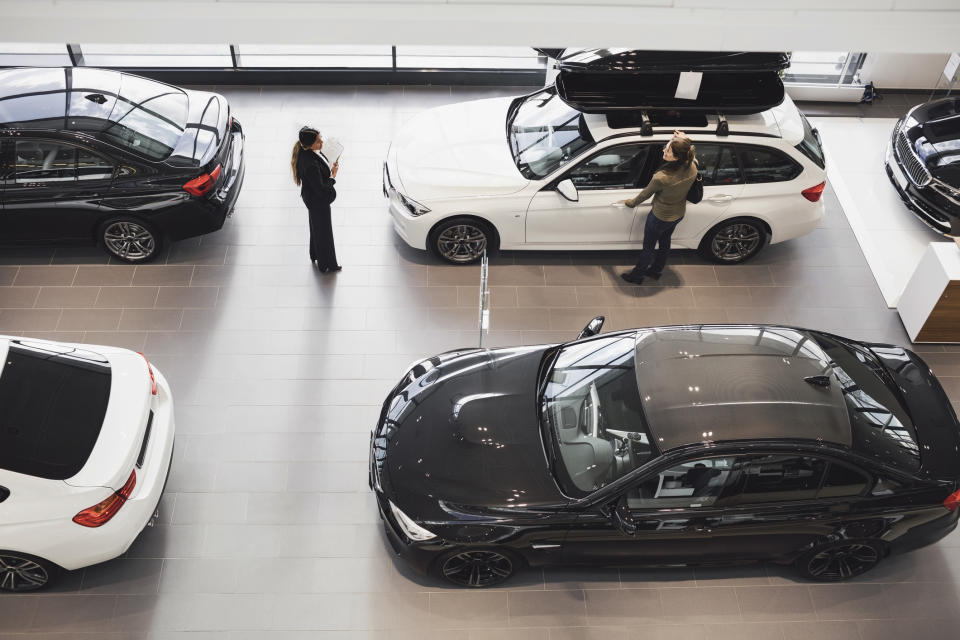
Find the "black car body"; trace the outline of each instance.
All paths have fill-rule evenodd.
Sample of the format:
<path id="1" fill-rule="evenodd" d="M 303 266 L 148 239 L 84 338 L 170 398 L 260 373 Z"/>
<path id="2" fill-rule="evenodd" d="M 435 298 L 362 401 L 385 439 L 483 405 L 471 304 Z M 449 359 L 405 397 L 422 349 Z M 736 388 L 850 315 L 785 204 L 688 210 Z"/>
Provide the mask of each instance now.
<path id="1" fill-rule="evenodd" d="M 370 474 L 388 539 L 396 552 L 421 572 L 435 572 L 462 586 L 486 586 L 506 578 L 521 564 L 704 564 L 750 561 L 796 562 L 801 574 L 813 579 L 838 580 L 866 571 L 887 555 L 932 543 L 957 527 L 960 467 L 960 425 L 937 379 L 914 353 L 891 345 L 865 344 L 818 332 L 774 326 L 671 326 L 618 332 L 559 345 L 449 352 L 416 364 L 388 396 L 371 439 Z"/>
<path id="2" fill-rule="evenodd" d="M 183 89 L 126 73 L 81 67 L 77 68 L 19 68 L 0 70 L 0 244 L 41 243 L 100 243 L 117 258 L 137 263 L 154 258 L 164 242 L 196 236 L 220 229 L 238 197 L 244 175 L 243 132 L 223 95 Z"/>
<path id="3" fill-rule="evenodd" d="M 940 234 L 960 236 L 960 97 L 949 97 L 919 105 L 913 108 L 895 125 L 886 159 L 886 172 L 904 203 L 925 223 Z"/>

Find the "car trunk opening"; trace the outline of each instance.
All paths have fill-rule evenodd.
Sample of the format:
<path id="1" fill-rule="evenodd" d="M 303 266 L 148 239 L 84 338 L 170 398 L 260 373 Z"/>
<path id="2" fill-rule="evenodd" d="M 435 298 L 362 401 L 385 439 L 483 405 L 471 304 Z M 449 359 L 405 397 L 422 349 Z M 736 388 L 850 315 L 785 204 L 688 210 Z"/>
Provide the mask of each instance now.
<path id="1" fill-rule="evenodd" d="M 59 346 L 15 340 L 10 345 L 0 375 L 0 468 L 19 473 L 54 480 L 64 480 L 76 474 L 86 463 L 100 434 L 107 408 L 111 386 L 111 369 L 108 361 L 94 353 Z"/>

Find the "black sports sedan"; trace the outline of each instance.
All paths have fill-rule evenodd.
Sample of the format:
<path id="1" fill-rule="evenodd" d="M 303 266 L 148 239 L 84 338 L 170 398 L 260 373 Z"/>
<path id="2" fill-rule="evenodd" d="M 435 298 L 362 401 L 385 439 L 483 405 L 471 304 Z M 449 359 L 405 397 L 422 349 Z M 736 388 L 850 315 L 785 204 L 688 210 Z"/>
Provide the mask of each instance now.
<path id="1" fill-rule="evenodd" d="M 915 106 L 895 126 L 886 157 L 886 172 L 904 203 L 925 223 L 940 234 L 960 236 L 960 97 L 949 97 Z"/>
<path id="2" fill-rule="evenodd" d="M 0 70 L 0 244 L 43 243 L 97 243 L 120 260 L 137 263 L 152 260 L 167 241 L 184 239 L 220 229 L 238 197 L 244 175 L 243 132 L 224 97 L 215 93 L 187 90 L 126 73 L 79 67 L 75 68 L 17 68 Z"/>
<path id="3" fill-rule="evenodd" d="M 437 355 L 413 366 L 387 398 L 371 438 L 370 477 L 390 544 L 410 565 L 462 586 L 483 587 L 502 582 L 523 564 L 675 565 L 763 561 L 794 563 L 800 575 L 812 580 L 839 581 L 867 571 L 889 556 L 938 541 L 957 526 L 960 501 L 960 424 L 938 381 L 920 358 L 899 346 L 862 343 L 820 332 L 776 326 L 730 325 L 647 328 L 598 335 L 600 317 L 576 341 L 560 345 L 457 351 Z"/>

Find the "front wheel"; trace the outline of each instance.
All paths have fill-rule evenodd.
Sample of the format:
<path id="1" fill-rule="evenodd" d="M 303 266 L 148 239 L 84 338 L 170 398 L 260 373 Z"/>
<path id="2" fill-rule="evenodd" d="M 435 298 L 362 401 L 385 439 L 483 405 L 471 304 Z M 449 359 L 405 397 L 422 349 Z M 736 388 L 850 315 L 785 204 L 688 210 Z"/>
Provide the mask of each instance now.
<path id="1" fill-rule="evenodd" d="M 56 565 L 40 558 L 18 552 L 0 551 L 0 592 L 24 592 L 37 590 L 46 586 L 53 580 L 59 569 Z"/>
<path id="2" fill-rule="evenodd" d="M 131 263 L 143 263 L 154 259 L 159 253 L 161 246 L 161 239 L 151 225 L 135 218 L 121 217 L 108 220 L 101 225 L 98 234 L 98 240 L 111 255 L 123 261 Z"/>
<path id="3" fill-rule="evenodd" d="M 428 244 L 431 250 L 439 257 L 448 262 L 455 264 L 468 264 L 478 261 L 482 256 L 485 249 L 489 255 L 497 249 L 497 235 L 488 223 L 473 218 L 457 217 L 442 222 L 431 232 Z"/>
<path id="4" fill-rule="evenodd" d="M 884 549 L 881 544 L 870 540 L 846 540 L 817 546 L 797 560 L 797 568 L 801 576 L 811 580 L 827 582 L 840 582 L 861 575 L 876 566 L 882 558 Z"/>
<path id="5" fill-rule="evenodd" d="M 519 558 L 509 551 L 492 548 L 485 549 L 463 549 L 451 551 L 440 557 L 435 566 L 440 577 L 456 586 L 478 588 L 489 587 L 502 583 L 515 573 L 521 563 Z"/>
<path id="6" fill-rule="evenodd" d="M 768 240 L 768 234 L 764 225 L 758 220 L 750 218 L 734 218 L 724 221 L 712 228 L 704 237 L 700 244 L 698 251 L 704 257 L 717 263 L 730 264 L 741 263 L 753 257 L 761 250 Z"/>

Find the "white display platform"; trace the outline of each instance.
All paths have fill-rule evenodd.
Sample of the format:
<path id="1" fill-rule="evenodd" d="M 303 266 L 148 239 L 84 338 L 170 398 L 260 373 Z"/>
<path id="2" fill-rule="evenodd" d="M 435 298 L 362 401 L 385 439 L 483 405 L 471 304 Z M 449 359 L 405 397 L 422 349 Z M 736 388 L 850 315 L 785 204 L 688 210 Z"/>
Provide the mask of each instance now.
<path id="1" fill-rule="evenodd" d="M 809 120 L 819 131 L 827 158 L 828 182 L 834 189 L 888 306 L 894 309 L 929 242 L 954 244 L 951 240 L 940 235 L 927 227 L 903 203 L 886 175 L 884 161 L 887 146 L 896 118 L 816 117 Z"/>
<path id="2" fill-rule="evenodd" d="M 960 319 L 956 315 L 956 283 L 960 283 L 960 245 L 954 243 L 936 242 L 929 244 L 899 301 L 898 312 L 912 342 L 960 342 Z M 948 288 L 953 289 L 952 293 L 947 292 Z"/>

